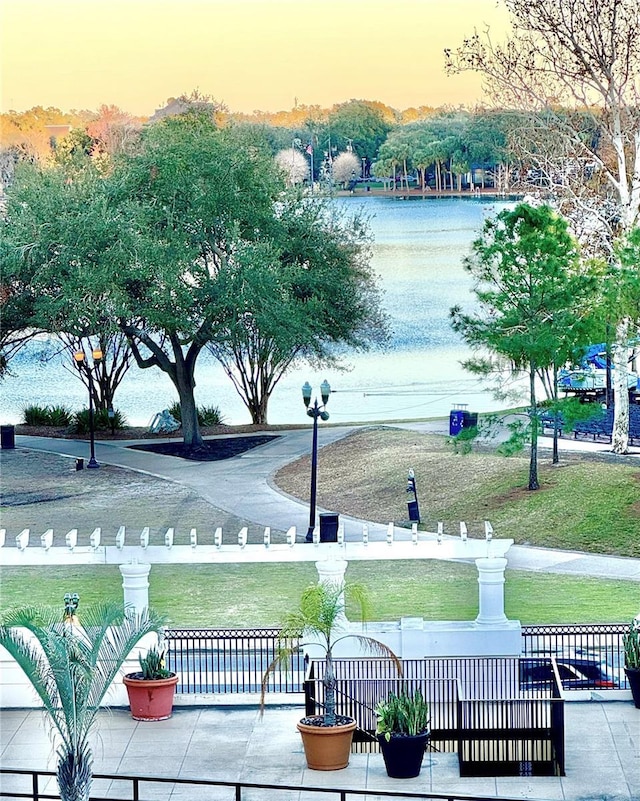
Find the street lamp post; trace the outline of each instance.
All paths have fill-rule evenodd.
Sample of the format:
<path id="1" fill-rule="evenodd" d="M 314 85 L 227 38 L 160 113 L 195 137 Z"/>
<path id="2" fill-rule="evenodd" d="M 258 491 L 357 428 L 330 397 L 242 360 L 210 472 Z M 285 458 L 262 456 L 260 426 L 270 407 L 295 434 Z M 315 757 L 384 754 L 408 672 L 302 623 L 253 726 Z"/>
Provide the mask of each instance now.
<path id="1" fill-rule="evenodd" d="M 311 469 L 310 510 L 309 525 L 306 537 L 306 542 L 312 542 L 316 516 L 317 472 L 317 451 L 318 419 L 325 421 L 330 418 L 325 408 L 328 402 L 331 390 L 329 383 L 325 379 L 320 386 L 322 404 L 315 398 L 311 406 L 312 386 L 307 382 L 303 385 L 302 390 L 303 401 L 307 410 L 307 415 L 313 418 L 313 427 Z"/>
<path id="2" fill-rule="evenodd" d="M 99 468 L 100 466 L 95 457 L 95 433 L 94 416 L 93 393 L 93 372 L 101 362 L 103 357 L 103 352 L 98 348 L 92 349 L 92 364 L 86 363 L 84 368 L 87 370 L 89 395 L 89 419 L 90 441 L 90 457 L 87 468 Z M 74 357 L 78 370 L 81 370 L 83 364 L 86 360 L 84 350 L 79 350 L 74 353 Z"/>

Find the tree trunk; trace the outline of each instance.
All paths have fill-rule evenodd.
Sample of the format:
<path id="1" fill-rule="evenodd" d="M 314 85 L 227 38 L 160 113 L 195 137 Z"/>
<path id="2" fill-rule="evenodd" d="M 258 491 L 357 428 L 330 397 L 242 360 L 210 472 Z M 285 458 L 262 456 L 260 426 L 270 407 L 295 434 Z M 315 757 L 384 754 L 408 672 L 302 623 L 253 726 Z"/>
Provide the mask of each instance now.
<path id="1" fill-rule="evenodd" d="M 190 383 L 186 384 L 178 380 L 176 380 L 176 387 L 178 391 L 181 410 L 182 431 L 184 444 L 190 447 L 196 448 L 203 445 L 203 441 L 198 422 L 197 411 L 193 390 L 193 385 Z"/>
<path id="2" fill-rule="evenodd" d="M 325 710 L 324 714 L 327 724 L 331 725 L 335 725 L 336 721 L 336 701 L 335 694 L 337 682 L 333 666 L 332 657 L 328 651 L 325 660 L 325 674 L 323 680 L 325 691 Z"/>
<path id="3" fill-rule="evenodd" d="M 558 369 L 554 364 L 553 371 L 553 393 L 554 415 L 553 442 L 552 464 L 559 464 L 559 450 L 558 446 L 559 432 L 559 421 L 558 398 L 558 389 L 557 385 L 558 379 Z"/>
<path id="4" fill-rule="evenodd" d="M 535 386 L 535 382 L 536 372 L 533 365 L 530 365 L 530 416 L 531 428 L 530 451 L 529 481 L 528 486 L 528 490 L 538 490 L 539 488 L 537 465 L 538 419 Z"/>
<path id="5" fill-rule="evenodd" d="M 256 392 L 249 400 L 247 404 L 253 424 L 258 425 L 266 425 L 267 421 L 268 395 L 264 394 L 258 396 Z"/>
<path id="6" fill-rule="evenodd" d="M 92 754 L 87 742 L 83 740 L 78 745 L 77 750 L 64 750 L 59 756 L 56 773 L 61 801 L 89 801 L 92 782 Z"/>
<path id="7" fill-rule="evenodd" d="M 616 326 L 616 341 L 613 347 L 612 355 L 614 370 L 613 382 L 614 396 L 614 414 L 612 434 L 612 452 L 618 454 L 628 454 L 629 426 L 629 401 L 627 364 L 628 358 L 628 341 L 629 319 L 625 318 Z"/>

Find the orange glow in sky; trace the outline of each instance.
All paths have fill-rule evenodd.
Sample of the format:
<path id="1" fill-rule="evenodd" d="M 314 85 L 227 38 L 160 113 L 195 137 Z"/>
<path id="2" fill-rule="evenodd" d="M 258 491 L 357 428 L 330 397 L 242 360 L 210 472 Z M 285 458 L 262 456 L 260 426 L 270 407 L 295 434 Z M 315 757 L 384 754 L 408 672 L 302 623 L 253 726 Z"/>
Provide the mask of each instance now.
<path id="1" fill-rule="evenodd" d="M 480 80 L 473 74 L 447 78 L 443 68 L 443 48 L 456 46 L 467 36 L 489 24 L 493 35 L 501 39 L 506 27 L 506 13 L 496 0 L 327 0 L 307 3 L 295 0 L 0 0 L 0 28 L 1 110 L 22 111 L 37 105 L 58 107 L 62 110 L 96 109 L 101 104 L 114 104 L 133 114 L 149 115 L 170 97 L 197 90 L 225 103 L 231 111 L 287 111 L 297 104 L 327 106 L 353 98 L 378 100 L 399 110 L 413 106 L 472 105 L 482 99 Z"/>

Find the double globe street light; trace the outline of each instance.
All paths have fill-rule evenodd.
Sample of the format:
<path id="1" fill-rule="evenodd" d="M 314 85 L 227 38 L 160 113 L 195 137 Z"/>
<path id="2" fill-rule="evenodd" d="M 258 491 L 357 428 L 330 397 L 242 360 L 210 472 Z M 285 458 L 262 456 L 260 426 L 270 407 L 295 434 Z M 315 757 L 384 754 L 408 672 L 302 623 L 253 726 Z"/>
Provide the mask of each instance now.
<path id="1" fill-rule="evenodd" d="M 313 418 L 313 435 L 312 442 L 311 475 L 310 508 L 309 525 L 306 537 L 307 542 L 313 542 L 313 534 L 316 522 L 317 467 L 317 453 L 318 419 L 325 421 L 329 419 L 329 415 L 325 408 L 329 399 L 331 388 L 326 378 L 320 386 L 322 404 L 315 398 L 311 406 L 312 388 L 308 381 L 302 387 L 303 401 L 307 410 L 307 415 Z"/>
<path id="2" fill-rule="evenodd" d="M 79 350 L 74 353 L 74 360 L 79 371 L 82 371 L 83 365 L 88 377 L 89 403 L 89 420 L 90 442 L 90 457 L 87 468 L 99 468 L 100 466 L 95 457 L 95 434 L 94 415 L 93 392 L 93 374 L 103 359 L 103 353 L 101 349 L 96 348 L 92 350 L 92 362 L 90 365 L 86 360 L 84 350 Z"/>

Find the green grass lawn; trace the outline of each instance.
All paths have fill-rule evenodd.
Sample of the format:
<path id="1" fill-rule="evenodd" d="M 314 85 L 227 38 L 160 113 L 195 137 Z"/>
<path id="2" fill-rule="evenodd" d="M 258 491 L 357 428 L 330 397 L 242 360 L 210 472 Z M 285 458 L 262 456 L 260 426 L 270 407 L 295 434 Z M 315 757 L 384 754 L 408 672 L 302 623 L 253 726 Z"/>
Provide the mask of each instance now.
<path id="1" fill-rule="evenodd" d="M 217 565 L 154 565 L 150 574 L 150 601 L 152 606 L 167 616 L 170 625 L 177 627 L 245 627 L 277 625 L 285 612 L 295 607 L 302 589 L 318 579 L 313 563 L 291 564 Z M 403 616 L 416 616 L 431 620 L 466 620 L 475 618 L 478 611 L 478 585 L 475 565 L 436 561 L 384 562 L 350 562 L 347 578 L 367 585 L 372 599 L 371 620 L 396 620 Z M 527 624 L 595 622 L 627 622 L 640 610 L 640 584 L 628 581 L 615 581 L 508 570 L 505 591 L 507 616 Z M 46 567 L 46 581 L 42 581 L 43 568 L 4 568 L 0 571 L 3 610 L 13 605 L 34 604 L 61 605 L 65 592 L 78 592 L 83 606 L 109 598 L 122 599 L 122 579 L 117 566 Z"/>

